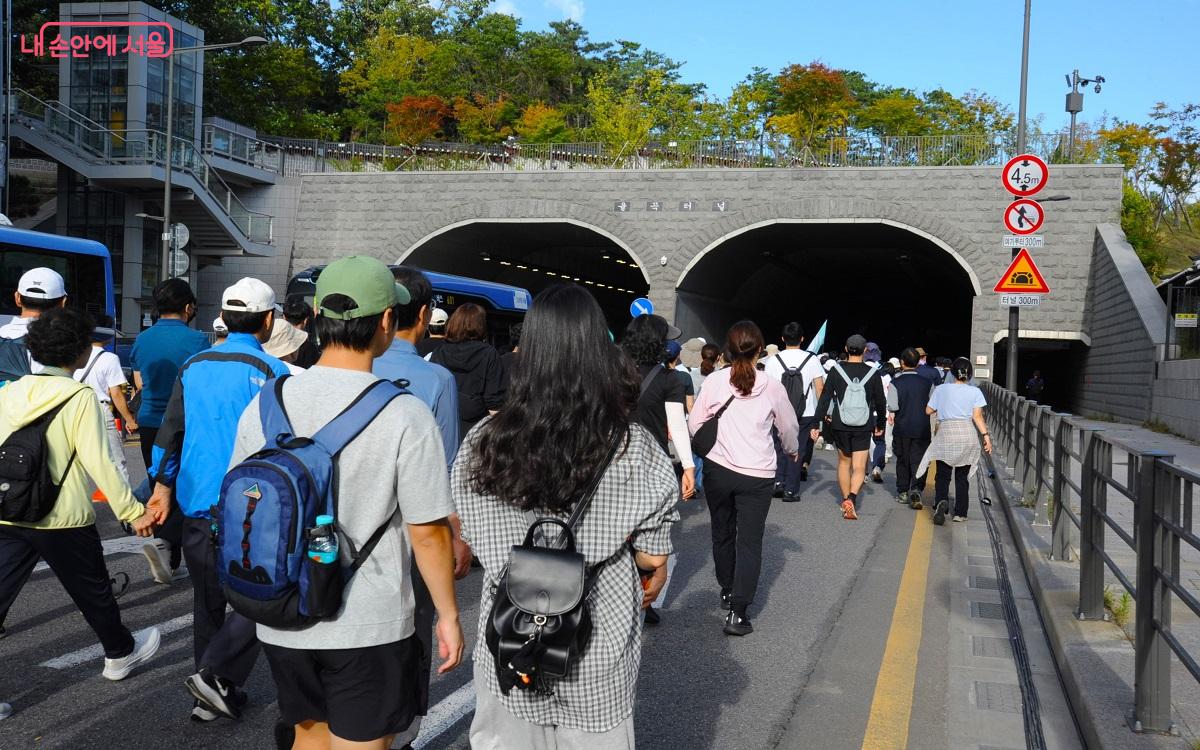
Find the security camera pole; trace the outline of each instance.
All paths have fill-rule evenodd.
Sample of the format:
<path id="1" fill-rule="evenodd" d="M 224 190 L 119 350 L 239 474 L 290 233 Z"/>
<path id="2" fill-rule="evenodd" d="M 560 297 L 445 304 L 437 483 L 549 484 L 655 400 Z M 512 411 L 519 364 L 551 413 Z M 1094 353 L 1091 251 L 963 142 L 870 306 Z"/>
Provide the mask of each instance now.
<path id="1" fill-rule="evenodd" d="M 1066 110 L 1070 115 L 1071 120 L 1070 127 L 1068 150 L 1068 162 L 1073 162 L 1076 131 L 1076 117 L 1083 109 L 1083 94 L 1079 89 L 1080 85 L 1086 86 L 1095 83 L 1095 93 L 1100 93 L 1102 84 L 1106 81 L 1103 76 L 1097 76 L 1092 79 L 1081 78 L 1079 70 L 1075 69 L 1072 74 L 1066 76 L 1068 84 L 1073 90 L 1066 95 Z"/>

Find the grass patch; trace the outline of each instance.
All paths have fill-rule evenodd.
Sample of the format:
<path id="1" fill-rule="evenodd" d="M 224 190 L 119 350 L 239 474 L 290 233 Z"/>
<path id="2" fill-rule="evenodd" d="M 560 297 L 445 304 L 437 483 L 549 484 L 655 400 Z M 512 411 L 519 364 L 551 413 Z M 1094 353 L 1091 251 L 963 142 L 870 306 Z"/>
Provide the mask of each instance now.
<path id="1" fill-rule="evenodd" d="M 1150 419 L 1143 422 L 1141 426 L 1154 432 L 1160 434 L 1164 434 L 1182 438 L 1187 437 L 1176 431 L 1163 421 L 1155 419 Z"/>
<path id="2" fill-rule="evenodd" d="M 1128 622 L 1132 609 L 1133 601 L 1128 592 L 1122 590 L 1119 596 L 1115 594 L 1110 587 L 1106 586 L 1103 594 L 1104 606 L 1109 613 L 1113 622 L 1124 629 Z"/>

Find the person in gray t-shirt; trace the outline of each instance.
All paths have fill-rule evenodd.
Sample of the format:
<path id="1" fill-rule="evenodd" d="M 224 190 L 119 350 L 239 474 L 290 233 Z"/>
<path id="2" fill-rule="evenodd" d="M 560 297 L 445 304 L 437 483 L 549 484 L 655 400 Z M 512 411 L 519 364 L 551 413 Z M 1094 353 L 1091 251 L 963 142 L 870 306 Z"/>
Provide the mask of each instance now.
<path id="1" fill-rule="evenodd" d="M 294 725 L 299 745 L 328 746 L 332 737 L 384 747 L 426 710 L 427 696 L 418 677 L 423 648 L 414 634 L 414 600 L 408 565 L 413 558 L 429 590 L 438 616 L 439 673 L 449 672 L 462 662 L 463 638 L 454 591 L 454 569 L 449 516 L 453 510 L 443 448 L 430 408 L 410 394 L 394 398 L 337 458 L 337 528 L 360 548 L 375 530 L 392 518 L 391 525 L 367 560 L 348 582 L 338 616 L 296 631 L 258 625 L 257 632 L 268 656 L 284 723 Z M 390 270 L 375 258 L 349 257 L 327 266 L 317 285 L 315 330 L 324 347 L 316 366 L 284 382 L 282 401 L 297 436 L 312 436 L 378 380 L 371 372 L 373 360 L 388 349 L 395 332 L 395 306 L 408 303 L 408 291 L 394 283 Z M 257 397 L 241 416 L 231 467 L 263 447 L 264 441 Z M 341 544 L 340 561 L 344 567 L 351 560 L 347 544 Z"/>

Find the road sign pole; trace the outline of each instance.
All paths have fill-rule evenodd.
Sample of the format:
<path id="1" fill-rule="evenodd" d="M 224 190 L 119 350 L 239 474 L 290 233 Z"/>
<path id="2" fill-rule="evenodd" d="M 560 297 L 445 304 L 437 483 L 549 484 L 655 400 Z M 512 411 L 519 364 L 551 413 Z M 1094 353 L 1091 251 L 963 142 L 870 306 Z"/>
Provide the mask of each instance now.
<path id="1" fill-rule="evenodd" d="M 1031 7 L 1031 0 L 1025 0 L 1020 86 L 1019 113 L 1018 117 L 1017 148 L 1018 153 L 1025 153 L 1026 147 L 1028 68 Z M 1009 322 L 1006 370 L 1006 385 L 1014 393 L 1018 391 L 1017 379 L 1018 367 L 1018 345 L 1020 308 L 1012 305 L 1009 309 Z M 1018 249 L 1013 247 L 1013 260 L 1017 258 Z"/>

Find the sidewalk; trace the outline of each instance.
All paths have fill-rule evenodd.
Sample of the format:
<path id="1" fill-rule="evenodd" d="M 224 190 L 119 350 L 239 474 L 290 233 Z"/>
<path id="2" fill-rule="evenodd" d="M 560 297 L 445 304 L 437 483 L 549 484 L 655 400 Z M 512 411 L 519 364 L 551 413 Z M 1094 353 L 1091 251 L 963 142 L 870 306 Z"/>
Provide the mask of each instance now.
<path id="1" fill-rule="evenodd" d="M 1135 613 L 1131 601 L 1123 629 L 1112 622 L 1078 621 L 1074 614 L 1078 604 L 1079 576 L 1078 560 L 1063 562 L 1049 560 L 1050 527 L 1034 525 L 1034 509 L 1021 506 L 1021 489 L 1013 483 L 1002 453 L 994 455 L 997 473 L 1004 486 L 1002 507 L 1009 516 L 1026 570 L 1043 615 L 1066 686 L 1089 746 L 1101 748 L 1187 748 L 1200 734 L 1200 686 L 1176 659 L 1172 664 L 1172 693 L 1173 717 L 1180 737 L 1133 733 L 1126 724 L 1133 707 L 1134 652 L 1132 642 Z M 1102 430 L 1105 438 L 1114 442 L 1112 476 L 1121 482 L 1127 476 L 1128 454 L 1120 449 L 1121 444 L 1135 451 L 1158 450 L 1173 454 L 1178 465 L 1200 470 L 1200 444 L 1137 426 L 1071 417 L 1073 422 L 1084 428 Z M 1182 602 L 1172 608 L 1171 629 L 1191 654 L 1200 655 L 1200 622 Z M 1128 577 L 1134 578 L 1136 555 L 1117 534 L 1107 529 L 1105 550 Z M 1108 491 L 1108 515 L 1126 533 L 1133 534 L 1134 506 L 1116 491 Z M 1181 544 L 1181 575 L 1188 590 L 1200 596 L 1200 552 Z M 1106 586 L 1118 602 L 1125 589 L 1106 567 Z M 1072 551 L 1078 548 L 1078 530 L 1070 526 Z M 1079 512 L 1078 498 L 1069 490 L 1072 510 Z M 1079 483 L 1079 467 L 1072 462 L 1072 480 Z"/>

